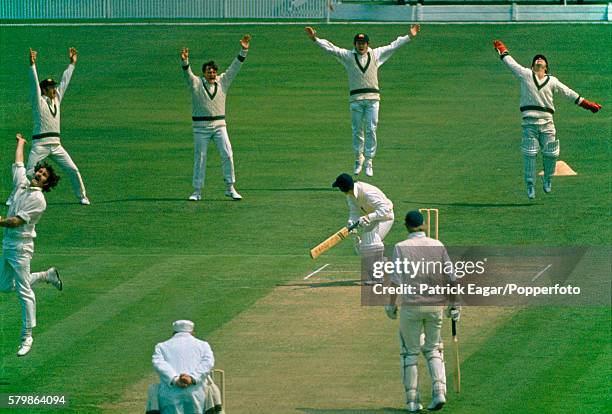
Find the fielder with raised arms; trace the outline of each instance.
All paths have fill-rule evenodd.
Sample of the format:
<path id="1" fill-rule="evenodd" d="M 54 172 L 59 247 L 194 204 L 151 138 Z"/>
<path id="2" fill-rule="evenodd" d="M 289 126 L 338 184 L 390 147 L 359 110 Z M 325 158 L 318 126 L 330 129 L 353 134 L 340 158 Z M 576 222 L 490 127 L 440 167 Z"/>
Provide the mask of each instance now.
<path id="1" fill-rule="evenodd" d="M 225 73 L 217 75 L 218 67 L 214 61 L 208 61 L 202 65 L 203 77 L 198 77 L 193 74 L 189 61 L 189 48 L 183 48 L 180 55 L 182 71 L 192 92 L 192 113 L 194 144 L 194 151 L 193 192 L 188 199 L 192 201 L 200 201 L 202 188 L 205 181 L 206 162 L 208 145 L 211 140 L 215 142 L 221 158 L 223 175 L 226 186 L 225 195 L 235 200 L 241 200 L 242 196 L 235 189 L 235 177 L 232 147 L 228 136 L 225 119 L 225 106 L 227 94 L 231 84 L 241 67 L 246 57 L 249 47 L 251 36 L 247 34 L 240 39 L 241 50 Z"/>
<path id="2" fill-rule="evenodd" d="M 527 187 L 527 194 L 529 199 L 535 199 L 535 180 L 536 158 L 540 148 L 543 156 L 543 191 L 549 194 L 552 190 L 552 177 L 555 171 L 555 166 L 560 151 L 559 142 L 556 138 L 556 131 L 553 119 L 555 108 L 553 102 L 553 93 L 558 92 L 581 107 L 595 113 L 601 109 L 601 105 L 587 100 L 561 82 L 555 77 L 548 74 L 549 70 L 548 60 L 544 55 L 538 54 L 533 57 L 531 68 L 524 67 L 517 63 L 509 54 L 507 47 L 500 40 L 494 40 L 494 47 L 498 52 L 501 59 L 521 82 L 520 107 L 522 119 L 523 136 L 521 146 L 521 150 L 524 160 L 524 177 Z"/>
<path id="3" fill-rule="evenodd" d="M 417 35 L 420 29 L 420 25 L 412 25 L 408 35 L 401 36 L 388 45 L 373 49 L 369 48 L 369 36 L 364 33 L 358 33 L 353 40 L 354 48 L 349 50 L 338 47 L 328 40 L 317 38 L 315 29 L 307 26 L 305 30 L 309 38 L 325 51 L 337 58 L 347 71 L 349 84 L 349 96 L 352 125 L 353 147 L 355 158 L 354 174 L 359 176 L 365 163 L 365 172 L 367 176 L 373 176 L 373 161 L 377 148 L 377 131 L 380 96 L 378 77 L 378 69 L 401 47 Z"/>
<path id="4" fill-rule="evenodd" d="M 66 150 L 61 144 L 60 137 L 60 105 L 69 84 L 77 62 L 77 49 L 70 47 L 68 53 L 70 62 L 63 74 L 59 85 L 51 78 L 46 78 L 39 82 L 36 66 L 37 52 L 31 49 L 29 51 L 31 97 L 34 125 L 32 139 L 32 145 L 27 164 L 27 174 L 31 177 L 34 173 L 34 167 L 40 162 L 47 158 L 51 158 L 69 175 L 73 191 L 82 206 L 90 204 L 81 175 L 78 168 Z M 5 204 L 10 205 L 13 199 L 13 193 Z"/>

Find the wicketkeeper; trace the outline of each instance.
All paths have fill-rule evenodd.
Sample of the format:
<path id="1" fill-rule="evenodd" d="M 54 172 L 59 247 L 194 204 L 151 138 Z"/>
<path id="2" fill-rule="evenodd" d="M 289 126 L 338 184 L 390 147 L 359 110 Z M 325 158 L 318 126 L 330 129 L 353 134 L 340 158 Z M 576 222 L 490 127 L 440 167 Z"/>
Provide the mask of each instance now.
<path id="1" fill-rule="evenodd" d="M 560 93 L 581 107 L 595 113 L 602 109 L 601 105 L 589 101 L 562 83 L 555 77 L 548 74 L 549 70 L 548 60 L 544 55 L 538 54 L 533 57 L 531 68 L 524 67 L 517 63 L 509 54 L 507 47 L 500 40 L 494 40 L 494 47 L 498 52 L 501 59 L 521 82 L 520 109 L 522 116 L 523 137 L 521 145 L 521 150 L 524 160 L 524 175 L 529 199 L 535 199 L 535 190 L 534 185 L 535 179 L 536 157 L 540 148 L 543 156 L 543 191 L 549 194 L 552 190 L 552 179 L 560 149 L 553 120 L 555 109 L 553 103 L 553 93 Z"/>

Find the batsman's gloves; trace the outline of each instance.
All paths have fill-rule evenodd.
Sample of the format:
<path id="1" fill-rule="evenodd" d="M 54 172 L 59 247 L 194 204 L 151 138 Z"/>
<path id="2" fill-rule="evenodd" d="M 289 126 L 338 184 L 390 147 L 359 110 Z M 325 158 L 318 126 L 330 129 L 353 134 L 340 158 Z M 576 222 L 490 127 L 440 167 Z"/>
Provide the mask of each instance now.
<path id="1" fill-rule="evenodd" d="M 460 317 L 460 307 L 458 306 L 449 305 L 446 310 L 446 315 L 451 319 L 456 322 L 459 321 Z"/>
<path id="2" fill-rule="evenodd" d="M 602 106 L 594 102 L 589 101 L 586 99 L 582 99 L 582 101 L 578 104 L 583 108 L 589 110 L 593 113 L 595 113 L 599 111 L 602 107 Z"/>
<path id="3" fill-rule="evenodd" d="M 397 318 L 398 309 L 396 305 L 392 305 L 388 304 L 390 305 L 385 305 L 385 307 L 384 308 L 388 318 L 392 320 L 398 319 Z"/>
<path id="4" fill-rule="evenodd" d="M 367 216 L 363 216 L 359 218 L 359 225 L 360 227 L 364 227 L 370 224 L 370 220 Z"/>
<path id="5" fill-rule="evenodd" d="M 509 54 L 507 47 L 504 44 L 504 43 L 498 40 L 495 40 L 493 43 L 494 47 L 497 51 L 502 59 Z"/>

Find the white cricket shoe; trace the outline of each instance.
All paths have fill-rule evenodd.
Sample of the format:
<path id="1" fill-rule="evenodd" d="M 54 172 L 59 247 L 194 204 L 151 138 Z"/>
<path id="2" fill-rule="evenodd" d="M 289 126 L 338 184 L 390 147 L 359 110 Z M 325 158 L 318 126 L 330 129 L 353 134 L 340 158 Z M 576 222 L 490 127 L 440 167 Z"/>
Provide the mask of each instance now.
<path id="1" fill-rule="evenodd" d="M 528 183 L 527 186 L 527 195 L 530 200 L 536 199 L 535 188 L 533 184 L 534 183 Z"/>
<path id="2" fill-rule="evenodd" d="M 365 172 L 366 176 L 371 177 L 373 176 L 373 170 L 372 159 L 366 159 L 365 162 Z"/>
<path id="3" fill-rule="evenodd" d="M 548 194 L 549 193 L 552 191 L 552 181 L 549 177 L 548 179 L 544 178 L 543 181 L 543 189 L 544 193 Z"/>
<path id="4" fill-rule="evenodd" d="M 62 291 L 63 289 L 63 283 L 60 277 L 59 272 L 55 267 L 53 267 L 47 270 L 48 275 L 47 282 L 53 285 L 57 290 Z"/>
<path id="5" fill-rule="evenodd" d="M 446 399 L 444 393 L 436 393 L 438 394 L 434 394 L 433 398 L 430 404 L 427 408 L 430 411 L 437 411 L 443 408 L 444 404 L 446 403 Z"/>
<path id="6" fill-rule="evenodd" d="M 229 186 L 228 186 L 225 192 L 225 196 L 231 197 L 233 200 L 237 200 L 237 201 L 242 199 L 242 197 L 235 189 L 233 185 Z"/>
<path id="7" fill-rule="evenodd" d="M 200 190 L 196 190 L 189 196 L 188 200 L 191 201 L 201 201 L 201 192 Z"/>
<path id="8" fill-rule="evenodd" d="M 17 356 L 20 357 L 24 356 L 30 352 L 33 343 L 33 339 L 32 336 L 26 336 L 22 341 L 22 342 L 17 352 Z"/>
<path id="9" fill-rule="evenodd" d="M 363 166 L 364 159 L 363 156 L 360 156 L 355 160 L 354 175 L 358 175 L 361 173 Z"/>
<path id="10" fill-rule="evenodd" d="M 416 402 L 408 402 L 406 406 L 406 410 L 409 412 L 418 412 L 422 410 L 423 408 L 423 407 L 420 403 Z"/>
<path id="11" fill-rule="evenodd" d="M 89 199 L 85 196 L 83 197 L 79 200 L 79 203 L 82 205 L 89 205 L 91 204 Z"/>

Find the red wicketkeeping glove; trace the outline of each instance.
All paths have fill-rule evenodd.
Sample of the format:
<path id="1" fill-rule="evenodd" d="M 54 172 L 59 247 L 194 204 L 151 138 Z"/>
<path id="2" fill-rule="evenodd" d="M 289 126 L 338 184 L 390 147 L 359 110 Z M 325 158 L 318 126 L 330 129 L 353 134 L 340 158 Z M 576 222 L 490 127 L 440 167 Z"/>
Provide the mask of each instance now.
<path id="1" fill-rule="evenodd" d="M 494 47 L 498 52 L 500 55 L 507 54 L 508 52 L 508 50 L 504 43 L 498 40 L 495 40 L 493 43 Z"/>
<path id="2" fill-rule="evenodd" d="M 588 101 L 587 99 L 583 99 L 581 103 L 578 105 L 585 109 L 589 110 L 593 113 L 595 113 L 599 111 L 602 107 L 602 106 L 594 102 Z"/>

